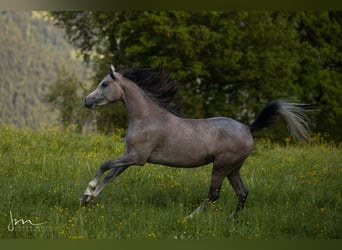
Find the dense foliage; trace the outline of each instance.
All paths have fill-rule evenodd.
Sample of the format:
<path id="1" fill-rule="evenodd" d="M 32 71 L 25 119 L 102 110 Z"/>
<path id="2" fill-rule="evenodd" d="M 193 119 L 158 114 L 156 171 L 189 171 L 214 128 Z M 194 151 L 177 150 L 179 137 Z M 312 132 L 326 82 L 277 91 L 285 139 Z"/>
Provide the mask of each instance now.
<path id="1" fill-rule="evenodd" d="M 56 23 L 64 28 L 70 41 L 80 49 L 85 60 L 94 63 L 95 74 L 94 87 L 107 72 L 109 64 L 114 63 L 117 68 L 148 67 L 165 68 L 171 71 L 171 76 L 182 81 L 180 97 L 177 101 L 183 115 L 194 118 L 216 116 L 229 116 L 249 124 L 266 102 L 278 98 L 283 98 L 290 101 L 314 103 L 318 104 L 317 112 L 309 115 L 313 122 L 312 127 L 315 132 L 329 133 L 335 140 L 342 140 L 340 129 L 342 121 L 342 37 L 341 32 L 342 12 L 272 12 L 180 11 L 132 11 L 128 12 L 51 12 Z M 114 125 L 120 127 L 125 127 L 123 107 L 105 107 L 97 115 L 97 120 L 101 127 L 110 129 Z"/>

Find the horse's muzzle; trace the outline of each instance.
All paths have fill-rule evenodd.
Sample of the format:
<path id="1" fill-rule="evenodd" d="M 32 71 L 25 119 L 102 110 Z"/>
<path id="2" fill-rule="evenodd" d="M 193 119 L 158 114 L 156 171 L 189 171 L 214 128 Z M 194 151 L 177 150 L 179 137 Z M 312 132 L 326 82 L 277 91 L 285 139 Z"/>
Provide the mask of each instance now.
<path id="1" fill-rule="evenodd" d="M 86 96 L 84 100 L 85 106 L 86 108 L 93 109 L 95 108 L 95 103 L 91 101 L 88 100 Z"/>

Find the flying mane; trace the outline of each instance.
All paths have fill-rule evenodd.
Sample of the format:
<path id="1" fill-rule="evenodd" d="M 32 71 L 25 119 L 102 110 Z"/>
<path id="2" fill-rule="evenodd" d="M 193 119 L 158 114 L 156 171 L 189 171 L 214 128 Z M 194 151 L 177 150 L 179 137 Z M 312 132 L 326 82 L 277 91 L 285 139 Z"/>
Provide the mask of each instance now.
<path id="1" fill-rule="evenodd" d="M 164 70 L 157 72 L 152 69 L 130 69 L 125 71 L 120 72 L 124 77 L 131 80 L 145 92 L 156 104 L 173 113 L 177 114 L 173 104 L 172 103 L 177 93 L 179 83 L 170 79 L 169 73 Z"/>

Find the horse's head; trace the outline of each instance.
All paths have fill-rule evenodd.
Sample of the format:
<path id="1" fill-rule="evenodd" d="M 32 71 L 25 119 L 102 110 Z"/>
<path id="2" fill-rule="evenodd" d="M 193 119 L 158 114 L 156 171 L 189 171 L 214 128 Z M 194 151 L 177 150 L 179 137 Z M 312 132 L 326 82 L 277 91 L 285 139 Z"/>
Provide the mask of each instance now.
<path id="1" fill-rule="evenodd" d="M 121 76 L 119 73 L 115 72 L 115 68 L 111 65 L 109 70 L 109 74 L 102 80 L 96 89 L 87 96 L 85 98 L 85 105 L 87 108 L 94 109 L 96 105 L 103 105 L 108 103 L 112 103 L 119 100 L 123 97 L 123 91 L 121 87 L 118 82 L 118 81 Z"/>

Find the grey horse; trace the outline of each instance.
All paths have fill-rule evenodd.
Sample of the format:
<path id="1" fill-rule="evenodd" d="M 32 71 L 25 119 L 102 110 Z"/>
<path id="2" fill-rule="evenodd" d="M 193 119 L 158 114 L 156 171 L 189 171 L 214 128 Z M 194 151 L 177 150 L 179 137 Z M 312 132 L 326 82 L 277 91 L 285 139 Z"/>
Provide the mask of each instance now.
<path id="1" fill-rule="evenodd" d="M 128 127 L 125 140 L 126 150 L 123 156 L 103 163 L 95 176 L 89 183 L 80 204 L 85 205 L 95 198 L 107 184 L 119 175 L 131 165 L 143 165 L 147 163 L 159 164 L 168 166 L 189 168 L 202 166 L 213 162 L 210 185 L 208 195 L 202 204 L 189 216 L 190 218 L 204 209 L 212 202 L 218 199 L 223 180 L 227 177 L 238 198 L 237 212 L 243 209 L 248 193 L 247 189 L 240 176 L 240 170 L 245 160 L 250 154 L 253 148 L 253 139 L 252 132 L 267 127 L 273 123 L 275 116 L 282 116 L 287 123 L 294 137 L 301 140 L 308 140 L 308 128 L 304 112 L 310 105 L 289 103 L 282 100 L 277 100 L 267 103 L 253 123 L 246 125 L 227 117 L 218 117 L 207 119 L 188 119 L 182 118 L 170 111 L 169 105 L 176 93 L 175 85 L 166 74 L 160 74 L 148 69 L 129 70 L 124 72 L 118 71 L 111 65 L 108 75 L 103 79 L 95 90 L 85 97 L 85 107 L 93 109 L 98 105 L 102 105 L 119 101 L 123 101 L 128 117 Z M 98 183 L 102 175 L 109 170 L 111 170 L 99 185 Z"/>

